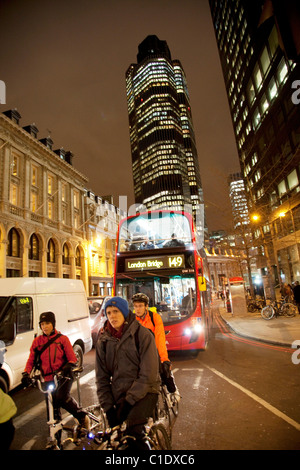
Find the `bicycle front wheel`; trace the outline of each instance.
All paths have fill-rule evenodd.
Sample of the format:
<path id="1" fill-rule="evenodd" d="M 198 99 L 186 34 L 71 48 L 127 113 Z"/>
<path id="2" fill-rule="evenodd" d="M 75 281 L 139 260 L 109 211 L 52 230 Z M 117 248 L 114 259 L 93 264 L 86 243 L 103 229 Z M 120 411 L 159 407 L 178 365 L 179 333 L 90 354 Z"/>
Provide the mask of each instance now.
<path id="1" fill-rule="evenodd" d="M 281 308 L 281 311 L 283 315 L 288 317 L 292 317 L 296 315 L 296 310 L 297 310 L 295 305 L 291 303 L 284 303 Z"/>
<path id="2" fill-rule="evenodd" d="M 166 429 L 162 423 L 154 423 L 150 430 L 148 437 L 150 444 L 152 450 L 171 450 L 171 442 L 170 440 Z"/>
<path id="3" fill-rule="evenodd" d="M 269 305 L 265 307 L 261 310 L 261 315 L 265 320 L 269 320 L 273 318 L 275 314 L 275 312 L 274 308 L 270 305 Z"/>
<path id="4" fill-rule="evenodd" d="M 253 303 L 249 303 L 247 309 L 248 307 L 248 311 L 252 313 L 255 312 L 256 308 L 256 307 Z"/>
<path id="5" fill-rule="evenodd" d="M 176 397 L 176 393 L 172 393 L 171 395 L 170 393 L 170 397 L 172 405 L 171 409 L 174 415 L 174 417 L 176 417 L 178 416 L 179 408 L 179 400 L 177 396 Z"/>

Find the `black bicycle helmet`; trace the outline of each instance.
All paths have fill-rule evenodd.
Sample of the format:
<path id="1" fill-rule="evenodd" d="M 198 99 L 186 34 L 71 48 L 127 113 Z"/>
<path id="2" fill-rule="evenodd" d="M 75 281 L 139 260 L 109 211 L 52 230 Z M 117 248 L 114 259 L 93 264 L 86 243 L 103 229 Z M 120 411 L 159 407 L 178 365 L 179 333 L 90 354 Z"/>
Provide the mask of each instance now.
<path id="1" fill-rule="evenodd" d="M 137 293 L 133 295 L 132 300 L 133 304 L 135 302 L 142 302 L 146 304 L 147 305 L 149 305 L 149 299 L 147 295 L 143 293 Z"/>

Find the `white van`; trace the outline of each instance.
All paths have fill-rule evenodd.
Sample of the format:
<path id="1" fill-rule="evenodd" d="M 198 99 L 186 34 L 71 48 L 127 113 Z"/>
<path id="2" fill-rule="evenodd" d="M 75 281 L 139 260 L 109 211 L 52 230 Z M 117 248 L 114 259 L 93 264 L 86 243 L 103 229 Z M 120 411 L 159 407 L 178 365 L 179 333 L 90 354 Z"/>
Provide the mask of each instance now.
<path id="1" fill-rule="evenodd" d="M 28 358 L 31 345 L 34 338 L 41 333 L 39 326 L 39 317 L 42 312 L 51 311 L 56 315 L 56 329 L 68 337 L 81 364 L 83 359 L 83 354 L 91 350 L 92 342 L 87 298 L 83 283 L 79 280 L 46 278 L 6 278 L 0 280 L 0 340 L 4 341 L 6 349 L 3 366 L 0 370 L 0 388 L 10 390 L 20 384 L 25 365 Z"/>

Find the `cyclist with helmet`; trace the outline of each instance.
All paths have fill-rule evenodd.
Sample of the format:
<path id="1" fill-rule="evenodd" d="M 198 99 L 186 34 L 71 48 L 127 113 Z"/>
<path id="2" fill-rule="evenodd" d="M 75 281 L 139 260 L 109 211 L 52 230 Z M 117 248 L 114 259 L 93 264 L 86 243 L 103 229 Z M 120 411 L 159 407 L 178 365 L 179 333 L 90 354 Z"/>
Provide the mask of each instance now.
<path id="1" fill-rule="evenodd" d="M 173 394 L 176 390 L 176 387 L 173 375 L 171 371 L 171 363 L 169 359 L 166 344 L 165 332 L 164 329 L 163 322 L 160 315 L 156 312 L 149 310 L 149 299 L 147 295 L 143 293 L 137 293 L 133 295 L 132 300 L 134 308 L 134 312 L 138 321 L 145 327 L 152 331 L 154 335 L 156 346 L 158 350 L 161 364 L 160 371 L 162 382 L 166 385 L 169 392 Z"/>

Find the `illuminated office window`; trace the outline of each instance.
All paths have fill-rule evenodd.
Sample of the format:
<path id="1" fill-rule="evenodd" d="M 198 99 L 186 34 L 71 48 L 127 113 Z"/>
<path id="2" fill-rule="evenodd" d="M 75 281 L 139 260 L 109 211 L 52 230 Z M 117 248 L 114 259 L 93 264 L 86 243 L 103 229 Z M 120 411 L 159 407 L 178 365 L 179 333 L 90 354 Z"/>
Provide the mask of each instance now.
<path id="1" fill-rule="evenodd" d="M 47 261 L 51 263 L 55 263 L 56 253 L 54 241 L 51 238 L 48 243 L 47 260 Z"/>
<path id="2" fill-rule="evenodd" d="M 278 189 L 279 197 L 280 197 L 286 193 L 287 191 L 286 184 L 285 180 L 282 180 L 278 185 Z"/>
<path id="3" fill-rule="evenodd" d="M 288 68 L 287 66 L 284 58 L 283 57 L 278 67 L 277 77 L 278 79 L 279 84 L 283 84 L 285 81 L 287 77 L 288 73 Z"/>
<path id="4" fill-rule="evenodd" d="M 36 166 L 32 165 L 31 170 L 31 185 L 33 186 L 37 186 L 38 184 L 38 168 Z"/>
<path id="5" fill-rule="evenodd" d="M 265 47 L 261 55 L 260 60 L 262 68 L 264 74 L 266 74 L 270 65 L 270 60 L 268 51 L 266 47 Z"/>
<path id="6" fill-rule="evenodd" d="M 261 117 L 260 112 L 258 108 L 257 107 L 254 111 L 253 116 L 253 122 L 254 128 L 259 127 L 257 126 L 261 123 L 260 122 Z"/>
<path id="7" fill-rule="evenodd" d="M 53 219 L 54 215 L 54 206 L 52 201 L 48 201 L 48 217 L 49 219 Z"/>
<path id="8" fill-rule="evenodd" d="M 277 86 L 275 81 L 273 77 L 270 81 L 268 88 L 268 90 L 269 96 L 271 100 L 275 98 L 277 95 Z"/>
<path id="9" fill-rule="evenodd" d="M 15 184 L 11 184 L 10 189 L 10 203 L 16 206 L 20 205 L 19 204 L 19 186 Z"/>
<path id="10" fill-rule="evenodd" d="M 31 191 L 31 201 L 30 206 L 31 204 L 31 210 L 32 212 L 36 212 L 37 210 L 37 195 L 35 191 Z"/>
<path id="11" fill-rule="evenodd" d="M 8 235 L 7 254 L 7 256 L 16 257 L 20 257 L 20 236 L 18 231 L 14 228 L 13 228 L 9 231 Z"/>
<path id="12" fill-rule="evenodd" d="M 299 181 L 296 169 L 295 169 L 287 176 L 288 184 L 290 190 L 298 186 L 299 185 Z"/>
<path id="13" fill-rule="evenodd" d="M 34 260 L 39 260 L 39 241 L 37 235 L 33 234 L 32 235 L 30 238 L 29 245 L 29 259 Z"/>
<path id="14" fill-rule="evenodd" d="M 254 86 L 252 80 L 253 79 L 250 79 L 247 86 L 246 91 L 249 102 L 249 104 L 251 104 L 255 97 L 255 91 Z"/>
<path id="15" fill-rule="evenodd" d="M 262 82 L 262 76 L 261 71 L 258 64 L 257 63 L 254 69 L 254 80 L 257 91 L 258 90 L 260 89 Z"/>
<path id="16" fill-rule="evenodd" d="M 73 202 L 74 208 L 77 208 L 78 210 L 79 206 L 79 192 L 75 190 L 74 189 L 73 198 Z"/>
<path id="17" fill-rule="evenodd" d="M 13 176 L 21 176 L 19 175 L 20 171 L 20 159 L 17 155 L 13 155 L 13 159 L 11 167 L 11 171 Z"/>
<path id="18" fill-rule="evenodd" d="M 49 195 L 50 193 L 50 196 L 53 192 L 53 177 L 49 175 L 48 176 L 48 187 L 47 189 Z"/>

